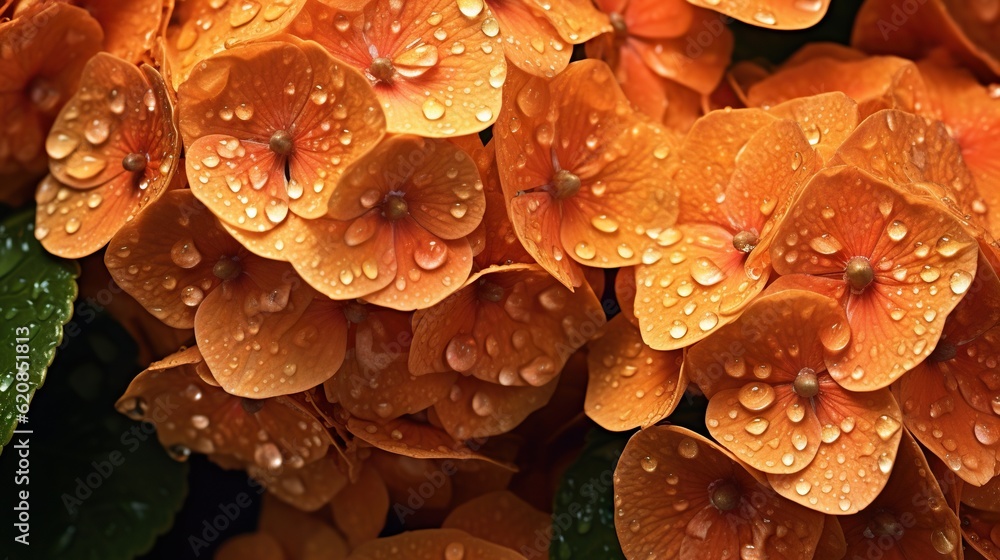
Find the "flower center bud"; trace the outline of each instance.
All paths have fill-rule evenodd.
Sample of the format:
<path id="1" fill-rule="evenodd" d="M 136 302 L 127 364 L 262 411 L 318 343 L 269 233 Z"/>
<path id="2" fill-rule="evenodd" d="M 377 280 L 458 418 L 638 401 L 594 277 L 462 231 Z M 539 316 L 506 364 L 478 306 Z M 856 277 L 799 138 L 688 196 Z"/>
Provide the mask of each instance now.
<path id="1" fill-rule="evenodd" d="M 264 400 L 260 399 L 250 399 L 245 397 L 241 399 L 241 405 L 244 411 L 249 414 L 254 414 L 261 410 L 264 405 Z"/>
<path id="2" fill-rule="evenodd" d="M 609 14 L 610 22 L 614 30 L 615 35 L 620 37 L 627 35 L 627 25 L 624 16 L 621 14 L 616 12 Z"/>
<path id="3" fill-rule="evenodd" d="M 376 82 L 391 83 L 395 75 L 396 71 L 391 60 L 385 57 L 375 57 L 367 70 L 371 76 Z"/>
<path id="4" fill-rule="evenodd" d="M 885 536 L 897 538 L 903 534 L 904 529 L 900 522 L 890 512 L 881 512 L 870 518 L 866 533 L 870 533 L 872 538 L 886 537 Z"/>
<path id="5" fill-rule="evenodd" d="M 743 253 L 750 253 L 756 246 L 759 241 L 758 235 L 750 231 L 745 230 L 737 233 L 733 238 L 732 242 L 735 249 Z"/>
<path id="6" fill-rule="evenodd" d="M 869 260 L 864 257 L 852 257 L 847 264 L 844 275 L 846 282 L 856 291 L 861 291 L 874 281 L 874 270 Z"/>
<path id="7" fill-rule="evenodd" d="M 578 192 L 581 186 L 581 180 L 578 176 L 566 170 L 559 170 L 555 175 L 553 179 L 554 195 L 557 199 L 564 199 L 574 195 Z"/>
<path id="8" fill-rule="evenodd" d="M 927 360 L 932 363 L 937 363 L 947 361 L 953 359 L 957 353 L 957 345 L 941 340 L 932 352 L 928 357 Z"/>
<path id="9" fill-rule="evenodd" d="M 793 389 L 796 394 L 804 398 L 811 398 L 816 396 L 819 391 L 819 386 L 818 377 L 815 371 L 811 368 L 806 367 L 801 369 L 793 382 Z"/>
<path id="10" fill-rule="evenodd" d="M 351 302 L 345 305 L 343 312 L 348 321 L 353 324 L 360 324 L 368 317 L 368 309 L 362 304 Z"/>
<path id="11" fill-rule="evenodd" d="M 479 294 L 481 298 L 493 302 L 499 302 L 503 298 L 504 290 L 500 285 L 487 281 L 482 281 L 479 286 Z"/>
<path id="12" fill-rule="evenodd" d="M 141 172 L 146 168 L 147 162 L 147 158 L 145 154 L 137 153 L 129 153 L 122 159 L 122 165 L 125 170 L 131 172 Z"/>
<path id="13" fill-rule="evenodd" d="M 389 195 L 383 204 L 383 215 L 391 221 L 397 221 L 408 215 L 408 205 L 402 196 L 396 195 Z"/>
<path id="14" fill-rule="evenodd" d="M 237 259 L 223 257 L 213 266 L 213 274 L 218 278 L 225 281 L 230 280 L 238 276 L 242 272 L 242 268 Z"/>
<path id="15" fill-rule="evenodd" d="M 272 135 L 269 141 L 269 148 L 275 153 L 279 155 L 287 155 L 291 153 L 293 149 L 293 141 L 292 136 L 287 130 L 277 130 Z"/>
<path id="16" fill-rule="evenodd" d="M 711 491 L 710 498 L 711 503 L 719 510 L 725 512 L 735 509 L 739 504 L 741 493 L 738 487 L 732 481 L 725 481 L 717 486 Z"/>

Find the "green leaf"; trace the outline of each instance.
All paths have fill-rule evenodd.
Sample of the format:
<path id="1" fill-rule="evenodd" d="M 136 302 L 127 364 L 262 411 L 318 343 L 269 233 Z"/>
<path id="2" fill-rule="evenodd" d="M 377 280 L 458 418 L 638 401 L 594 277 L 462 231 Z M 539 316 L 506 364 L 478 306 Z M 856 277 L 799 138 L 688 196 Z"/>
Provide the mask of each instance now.
<path id="1" fill-rule="evenodd" d="M 25 414 L 37 388 L 41 386 L 63 335 L 63 326 L 71 317 L 77 290 L 75 279 L 78 274 L 77 264 L 48 255 L 34 236 L 34 209 L 11 216 L 0 223 L 0 322 L 3 326 L 0 348 L 0 450 L 9 442 L 18 423 L 18 415 Z"/>
<path id="2" fill-rule="evenodd" d="M 116 412 L 113 405 L 137 372 L 136 346 L 122 327 L 105 316 L 99 315 L 62 349 L 49 373 L 50 382 L 33 404 L 30 435 L 17 434 L 13 443 L 18 446 L 21 437 L 29 437 L 30 484 L 14 487 L 30 491 L 30 545 L 11 544 L 15 535 L 3 535 L 4 548 L 19 558 L 61 558 L 87 560 L 127 560 L 151 550 L 156 538 L 169 528 L 187 493 L 187 464 L 173 461 L 159 444 L 151 425 L 134 422 Z M 0 458 L 0 473 L 14 473 L 18 454 L 10 452 Z M 12 531 L 7 526 L 0 533 Z"/>
<path id="3" fill-rule="evenodd" d="M 614 433 L 595 428 L 588 436 L 588 441 L 581 455 L 565 472 L 554 500 L 553 517 L 553 538 L 549 553 L 552 560 L 569 560 L 583 558 L 599 558 L 603 560 L 625 560 L 619 544 L 614 523 L 614 504 L 613 473 L 630 433 Z"/>

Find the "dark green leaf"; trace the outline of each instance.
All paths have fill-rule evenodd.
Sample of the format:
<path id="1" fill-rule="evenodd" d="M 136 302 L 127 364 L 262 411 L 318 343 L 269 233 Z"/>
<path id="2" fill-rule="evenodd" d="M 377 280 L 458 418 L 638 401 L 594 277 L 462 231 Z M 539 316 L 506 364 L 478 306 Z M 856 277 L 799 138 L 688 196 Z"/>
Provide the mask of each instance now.
<path id="1" fill-rule="evenodd" d="M 0 449 L 9 442 L 21 414 L 26 414 L 29 421 L 28 406 L 37 388 L 41 386 L 63 335 L 63 326 L 72 315 L 72 305 L 77 293 L 76 278 L 78 271 L 77 264 L 48 255 L 34 236 L 34 210 L 15 214 L 0 223 L 0 322 L 3 326 L 0 351 Z"/>

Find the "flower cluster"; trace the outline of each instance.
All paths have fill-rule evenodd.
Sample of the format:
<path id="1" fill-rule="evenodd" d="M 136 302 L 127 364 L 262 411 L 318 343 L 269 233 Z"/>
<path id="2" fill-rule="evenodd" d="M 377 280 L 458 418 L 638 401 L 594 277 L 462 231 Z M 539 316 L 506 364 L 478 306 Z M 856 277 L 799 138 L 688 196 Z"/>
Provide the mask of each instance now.
<path id="1" fill-rule="evenodd" d="M 36 236 L 50 253 L 71 259 L 98 254 L 114 282 L 144 308 L 137 332 L 157 322 L 159 346 L 179 343 L 136 377 L 116 405 L 124 415 L 155 423 L 160 442 L 176 460 L 199 452 L 224 468 L 245 470 L 269 490 L 258 532 L 228 541 L 219 558 L 391 557 L 523 560 L 550 527 L 548 482 L 510 484 L 517 468 L 544 468 L 532 457 L 581 412 L 607 431 L 635 430 L 614 472 L 614 523 L 626 558 L 855 558 L 875 551 L 905 557 L 961 558 L 963 543 L 996 558 L 1000 460 L 1000 188 L 1000 87 L 980 83 L 997 77 L 996 9 L 933 0 L 897 17 L 895 3 L 869 0 L 855 23 L 854 47 L 811 43 L 779 67 L 730 62 L 734 42 L 728 17 L 771 29 L 805 29 L 823 18 L 828 1 L 692 0 L 128 0 L 20 1 L 0 26 L 0 172 L 5 202 L 23 199 L 23 185 L 36 186 Z M 668 422 L 686 395 L 708 399 L 703 425 L 712 440 Z M 410 532 L 379 539 L 390 513 Z M 168 415 L 150 413 L 166 400 L 176 404 Z"/>

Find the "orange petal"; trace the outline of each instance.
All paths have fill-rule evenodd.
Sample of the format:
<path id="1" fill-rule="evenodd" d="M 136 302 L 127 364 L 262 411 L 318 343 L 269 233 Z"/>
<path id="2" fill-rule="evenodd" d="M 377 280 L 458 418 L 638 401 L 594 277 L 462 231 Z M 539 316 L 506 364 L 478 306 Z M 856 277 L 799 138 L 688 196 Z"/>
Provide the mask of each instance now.
<path id="1" fill-rule="evenodd" d="M 806 186 L 776 231 L 771 250 L 772 265 L 779 274 L 804 273 L 825 277 L 832 288 L 839 279 L 839 293 L 830 294 L 844 302 L 853 334 L 852 342 L 845 355 L 828 364 L 831 374 L 846 388 L 863 391 L 883 388 L 928 356 L 939 338 L 946 317 L 965 294 L 974 277 L 978 250 L 959 222 L 949 216 L 940 206 L 880 181 L 857 168 L 841 167 L 822 171 Z M 869 261 L 874 280 L 856 294 L 844 279 L 847 263 L 856 256 Z M 822 209 L 816 201 L 824 201 Z"/>
<path id="2" fill-rule="evenodd" d="M 434 0 L 396 5 L 387 0 L 368 0 L 360 11 L 314 3 L 309 4 L 290 31 L 298 36 L 317 41 L 335 57 L 364 72 L 374 87 L 385 114 L 388 131 L 396 133 L 410 133 L 428 137 L 446 137 L 475 133 L 492 124 L 500 110 L 500 89 L 504 82 L 506 67 L 498 22 L 481 2 L 463 12 L 453 0 Z"/>
<path id="3" fill-rule="evenodd" d="M 453 558 L 465 560 L 525 560 L 523 556 L 511 550 L 471 536 L 462 531 L 451 529 L 429 529 L 425 530 L 405 532 L 392 537 L 386 537 L 366 543 L 355 549 L 348 560 L 388 560 L 398 558 L 401 550 L 405 550 L 407 560 L 437 560 L 441 558 Z"/>
<path id="4" fill-rule="evenodd" d="M 378 472 L 370 468 L 362 468 L 359 480 L 349 484 L 334 497 L 331 503 L 333 517 L 337 527 L 347 535 L 350 546 L 354 547 L 377 538 L 384 526 L 390 507 L 388 490 Z"/>
<path id="5" fill-rule="evenodd" d="M 514 263 L 530 263 L 534 262 L 519 240 L 507 213 L 507 208 L 500 181 L 495 155 L 495 145 L 492 141 L 487 147 L 480 149 L 474 157 L 482 178 L 485 207 L 483 218 L 477 231 L 481 231 L 483 236 L 482 251 L 476 251 L 475 268 L 480 270 L 493 265 L 502 265 Z"/>
<path id="6" fill-rule="evenodd" d="M 634 435 L 625 448 L 615 470 L 614 483 L 616 503 L 620 505 L 615 520 L 618 536 L 626 557 L 633 560 L 652 556 L 683 559 L 736 557 L 744 547 L 752 547 L 763 554 L 781 554 L 791 558 L 811 558 L 822 530 L 823 515 L 782 499 L 714 443 L 688 430 L 672 426 L 653 426 Z M 724 511 L 712 504 L 712 495 L 719 495 L 728 509 Z"/>
<path id="7" fill-rule="evenodd" d="M 225 282 L 206 296 L 195 318 L 195 330 L 200 349 L 220 386 L 231 394 L 251 398 L 263 398 L 300 392 L 321 384 L 337 371 L 344 359 L 347 340 L 347 322 L 340 304 L 332 301 L 303 284 L 285 263 L 247 259 L 243 277 Z"/>
<path id="8" fill-rule="evenodd" d="M 662 122 L 670 129 L 682 131 L 688 130 L 701 112 L 701 97 L 698 92 L 674 81 L 658 75 L 649 68 L 635 49 L 622 48 L 615 71 L 616 77 L 626 97 L 637 106 L 639 110 L 658 122 Z"/>
<path id="9" fill-rule="evenodd" d="M 1000 522 L 1000 514 L 984 511 L 969 507 L 962 507 L 960 516 L 961 528 L 965 546 L 963 553 L 966 560 L 976 560 L 980 559 L 995 560 L 1000 557 L 1000 529 L 996 529 Z"/>
<path id="10" fill-rule="evenodd" d="M 220 226 L 211 212 L 194 197 L 189 189 L 168 191 L 145 212 L 124 226 L 111 240 L 104 257 L 105 264 L 117 284 L 163 322 L 177 328 L 190 328 L 194 326 L 195 313 L 205 296 L 221 283 L 221 279 L 212 272 L 219 260 L 243 256 L 245 252 Z"/>
<path id="11" fill-rule="evenodd" d="M 571 44 L 577 44 L 582 43 L 600 34 L 613 31 L 607 15 L 596 9 L 592 2 L 585 0 L 527 0 L 526 3 L 552 24 L 565 41 Z"/>
<path id="12" fill-rule="evenodd" d="M 995 477 L 982 486 L 975 486 L 971 484 L 965 484 L 961 485 L 960 499 L 962 507 L 967 506 L 977 509 L 991 512 L 1000 513 L 1000 477 Z M 944 491 L 944 484 L 942 488 Z"/>
<path id="13" fill-rule="evenodd" d="M 705 10 L 698 10 L 682 0 L 633 0 L 627 3 L 627 8 L 621 14 L 624 18 L 625 27 L 630 35 L 648 38 L 664 38 L 677 37 L 689 29 L 695 21 L 696 16 L 701 14 Z M 605 11 L 615 11 L 612 6 L 607 6 L 611 9 Z M 598 2 L 601 7 L 607 2 Z"/>
<path id="14" fill-rule="evenodd" d="M 837 518 L 833 516 L 825 516 L 824 521 L 823 530 L 816 548 L 816 558 L 842 559 L 846 557 L 847 545 L 843 530 Z"/>
<path id="15" fill-rule="evenodd" d="M 32 7 L 14 19 L 0 24 L 0 44 L 7 46 L 7 55 L 0 64 L 0 73 L 5 79 L 0 95 L 0 114 L 4 115 L 4 129 L 0 136 L 0 172 L 7 174 L 29 169 L 34 173 L 44 171 L 44 138 L 63 105 L 77 90 L 85 64 L 100 50 L 103 35 L 100 25 L 84 9 L 59 2 Z"/>
<path id="16" fill-rule="evenodd" d="M 990 187 L 1000 181 L 1000 165 L 990 154 L 995 153 L 1000 139 L 1000 133 L 994 123 L 1000 122 L 1000 108 L 996 102 L 996 90 L 990 86 L 984 87 L 964 71 L 956 68 L 948 68 L 928 61 L 919 63 L 920 72 L 926 76 L 934 117 L 946 123 L 948 132 L 958 142 L 964 160 L 984 196 L 987 209 L 995 209 L 987 215 L 989 231 L 995 236 L 1000 236 L 1000 220 L 996 209 L 1000 207 L 1000 196 L 997 189 Z M 973 206 L 972 210 L 977 214 L 979 209 Z"/>
<path id="17" fill-rule="evenodd" d="M 646 428 L 667 417 L 678 405 L 688 382 L 680 372 L 681 352 L 660 352 L 652 349 L 643 342 L 638 328 L 630 323 L 624 313 L 612 319 L 603 335 L 590 343 L 588 357 L 589 378 L 585 407 L 586 415 L 607 430 L 624 431 L 639 427 Z"/>
<path id="18" fill-rule="evenodd" d="M 326 523 L 266 494 L 262 500 L 261 511 L 258 523 L 259 532 L 271 535 L 278 540 L 282 547 L 291 558 L 305 560 L 345 560 L 348 554 L 348 545 L 340 534 Z"/>
<path id="19" fill-rule="evenodd" d="M 338 493 L 342 490 L 348 481 L 346 476 L 342 473 L 335 455 L 327 455 L 298 469 L 271 470 L 252 463 L 246 467 L 248 474 L 277 498 L 304 511 L 315 511 L 326 505 Z M 225 468 L 234 468 L 220 455 L 210 455 L 210 459 Z"/>
<path id="20" fill-rule="evenodd" d="M 958 559 L 962 557 L 961 528 L 955 512 L 950 509 L 918 444 L 907 434 L 900 443 L 897 467 L 893 471 L 886 487 L 871 506 L 857 514 L 839 518 L 848 544 L 848 558 L 870 554 L 874 550 L 881 552 L 885 558 L 941 558 Z"/>
<path id="21" fill-rule="evenodd" d="M 192 451 L 232 458 L 244 465 L 277 471 L 293 474 L 304 464 L 316 461 L 324 456 L 331 442 L 326 430 L 307 410 L 293 400 L 283 397 L 254 401 L 233 396 L 204 382 L 195 371 L 195 364 L 177 364 L 177 360 L 170 358 L 153 365 L 134 379 L 116 405 L 117 410 L 133 419 L 151 421 L 157 428 L 157 435 L 162 445 L 174 454 L 183 457 Z M 195 354 L 188 354 L 189 358 L 179 361 L 189 362 Z"/>
<path id="22" fill-rule="evenodd" d="M 447 397 L 437 401 L 434 407 L 443 428 L 458 440 L 486 438 L 506 433 L 518 426 L 528 415 L 546 405 L 557 387 L 558 380 L 554 379 L 541 387 L 527 386 L 516 386 L 508 387 L 484 381 L 474 377 L 458 376 Z"/>
<path id="23" fill-rule="evenodd" d="M 275 538 L 265 533 L 242 534 L 225 540 L 216 552 L 214 557 L 218 560 L 284 560 L 285 556 L 279 543 Z"/>
<path id="24" fill-rule="evenodd" d="M 723 0 L 722 2 L 710 0 L 687 0 L 695 5 L 711 9 L 749 24 L 772 29 L 793 30 L 811 27 L 819 22 L 825 16 L 830 0 L 817 0 L 809 2 L 794 2 L 790 0 Z"/>
<path id="25" fill-rule="evenodd" d="M 123 226 L 163 193 L 171 182 L 180 157 L 180 140 L 173 121 L 171 99 L 159 74 L 147 66 L 141 70 L 124 61 L 102 53 L 94 57 L 85 68 L 80 92 L 71 99 L 55 124 L 46 143 L 52 175 L 41 182 L 37 194 L 36 235 L 50 252 L 69 258 L 85 256 L 98 250 Z M 133 163 L 141 167 L 128 169 Z"/>
<path id="26" fill-rule="evenodd" d="M 453 370 L 499 385 L 547 385 L 562 369 L 567 359 L 604 325 L 605 316 L 599 300 L 586 285 L 572 293 L 546 273 L 537 269 L 521 270 L 519 264 L 504 268 L 488 269 L 474 276 L 460 292 L 430 309 L 419 311 L 414 315 L 414 348 L 410 355 L 410 369 L 417 374 Z"/>
<path id="27" fill-rule="evenodd" d="M 551 78 L 566 68 L 572 54 L 572 47 L 564 41 L 555 27 L 544 17 L 540 17 L 530 6 L 528 2 L 494 2 L 490 7 L 493 15 L 498 23 L 503 41 L 503 49 L 508 62 L 513 64 L 523 71 L 533 75 Z"/>
<path id="28" fill-rule="evenodd" d="M 620 314 L 626 317 L 629 323 L 638 328 L 639 324 L 634 312 L 635 305 L 634 304 L 637 290 L 635 270 L 634 267 L 627 267 L 618 270 L 615 279 L 614 289 L 616 298 L 620 308 Z"/>
<path id="29" fill-rule="evenodd" d="M 844 143 L 831 163 L 853 165 L 870 173 L 879 179 L 899 185 L 924 182 L 939 185 L 931 192 L 940 193 L 938 197 L 958 204 L 957 217 L 970 216 L 985 223 L 986 207 L 970 171 L 964 163 L 961 147 L 952 137 L 944 124 L 897 110 L 887 110 L 876 113 L 865 119 Z"/>
<path id="30" fill-rule="evenodd" d="M 464 443 L 458 442 L 444 431 L 429 425 L 411 421 L 403 418 L 392 420 L 384 424 L 380 424 L 350 417 L 347 424 L 348 430 L 358 438 L 377 448 L 399 455 L 420 459 L 477 459 L 507 467 L 502 463 L 476 452 Z"/>
<path id="31" fill-rule="evenodd" d="M 630 38 L 628 42 L 650 69 L 658 75 L 688 87 L 702 94 L 709 94 L 716 88 L 729 64 L 734 42 L 732 33 L 717 14 L 706 10 L 697 10 L 694 14 L 694 20 L 687 28 L 685 34 L 675 38 L 648 39 L 636 37 Z"/>
<path id="32" fill-rule="evenodd" d="M 172 81 L 175 89 L 186 81 L 189 75 L 204 61 L 220 52 L 246 43 L 271 37 L 287 29 L 306 4 L 306 0 L 291 0 L 278 4 L 261 7 L 260 3 L 248 3 L 220 4 L 212 0 L 180 1 L 174 14 L 174 19 L 166 34 L 166 59 L 172 70 Z M 266 70 L 271 76 L 279 67 L 271 67 Z"/>
<path id="33" fill-rule="evenodd" d="M 518 76 L 517 70 L 512 71 L 513 81 L 505 90 L 507 98 L 497 131 L 497 160 L 514 227 L 526 248 L 540 264 L 568 284 L 575 279 L 561 262 L 568 256 L 583 264 L 608 268 L 638 263 L 650 240 L 645 229 L 670 225 L 675 215 L 675 197 L 664 188 L 668 139 L 662 132 L 638 121 L 606 65 L 597 61 L 579 61 L 549 83 Z M 562 249 L 541 234 L 559 231 Z M 555 182 L 560 171 L 571 174 L 561 179 L 566 189 L 559 194 Z M 546 113 L 565 106 L 554 123 L 547 122 Z"/>
<path id="34" fill-rule="evenodd" d="M 857 103 L 839 91 L 809 97 L 792 99 L 771 107 L 769 111 L 774 116 L 793 120 L 800 125 L 810 145 L 814 146 L 824 161 L 829 161 L 840 146 L 853 132 L 859 121 L 859 111 Z"/>
<path id="35" fill-rule="evenodd" d="M 497 491 L 477 497 L 456 507 L 443 522 L 442 528 L 462 530 L 472 536 L 500 545 L 528 556 L 527 551 L 537 550 L 540 540 L 547 547 L 551 538 L 552 516 L 538 510 L 508 491 Z"/>
<path id="36" fill-rule="evenodd" d="M 722 227 L 709 224 L 689 224 L 667 229 L 659 235 L 661 258 L 649 265 L 641 264 L 635 267 L 636 292 L 634 310 L 644 342 L 656 350 L 673 350 L 691 345 L 737 317 L 739 313 L 765 286 L 769 271 L 766 267 L 758 278 L 754 279 L 747 274 L 744 264 L 746 255 L 734 247 L 733 234 Z"/>
<path id="37" fill-rule="evenodd" d="M 1000 421 L 995 410 L 1000 407 L 1000 395 L 993 380 L 997 354 L 1000 349 L 1000 329 L 994 328 L 970 341 L 952 344 L 954 355 L 935 353 L 903 378 L 899 386 L 899 398 L 903 404 L 904 418 L 913 435 L 962 479 L 977 486 L 985 484 L 997 474 L 997 454 L 1000 449 Z"/>

